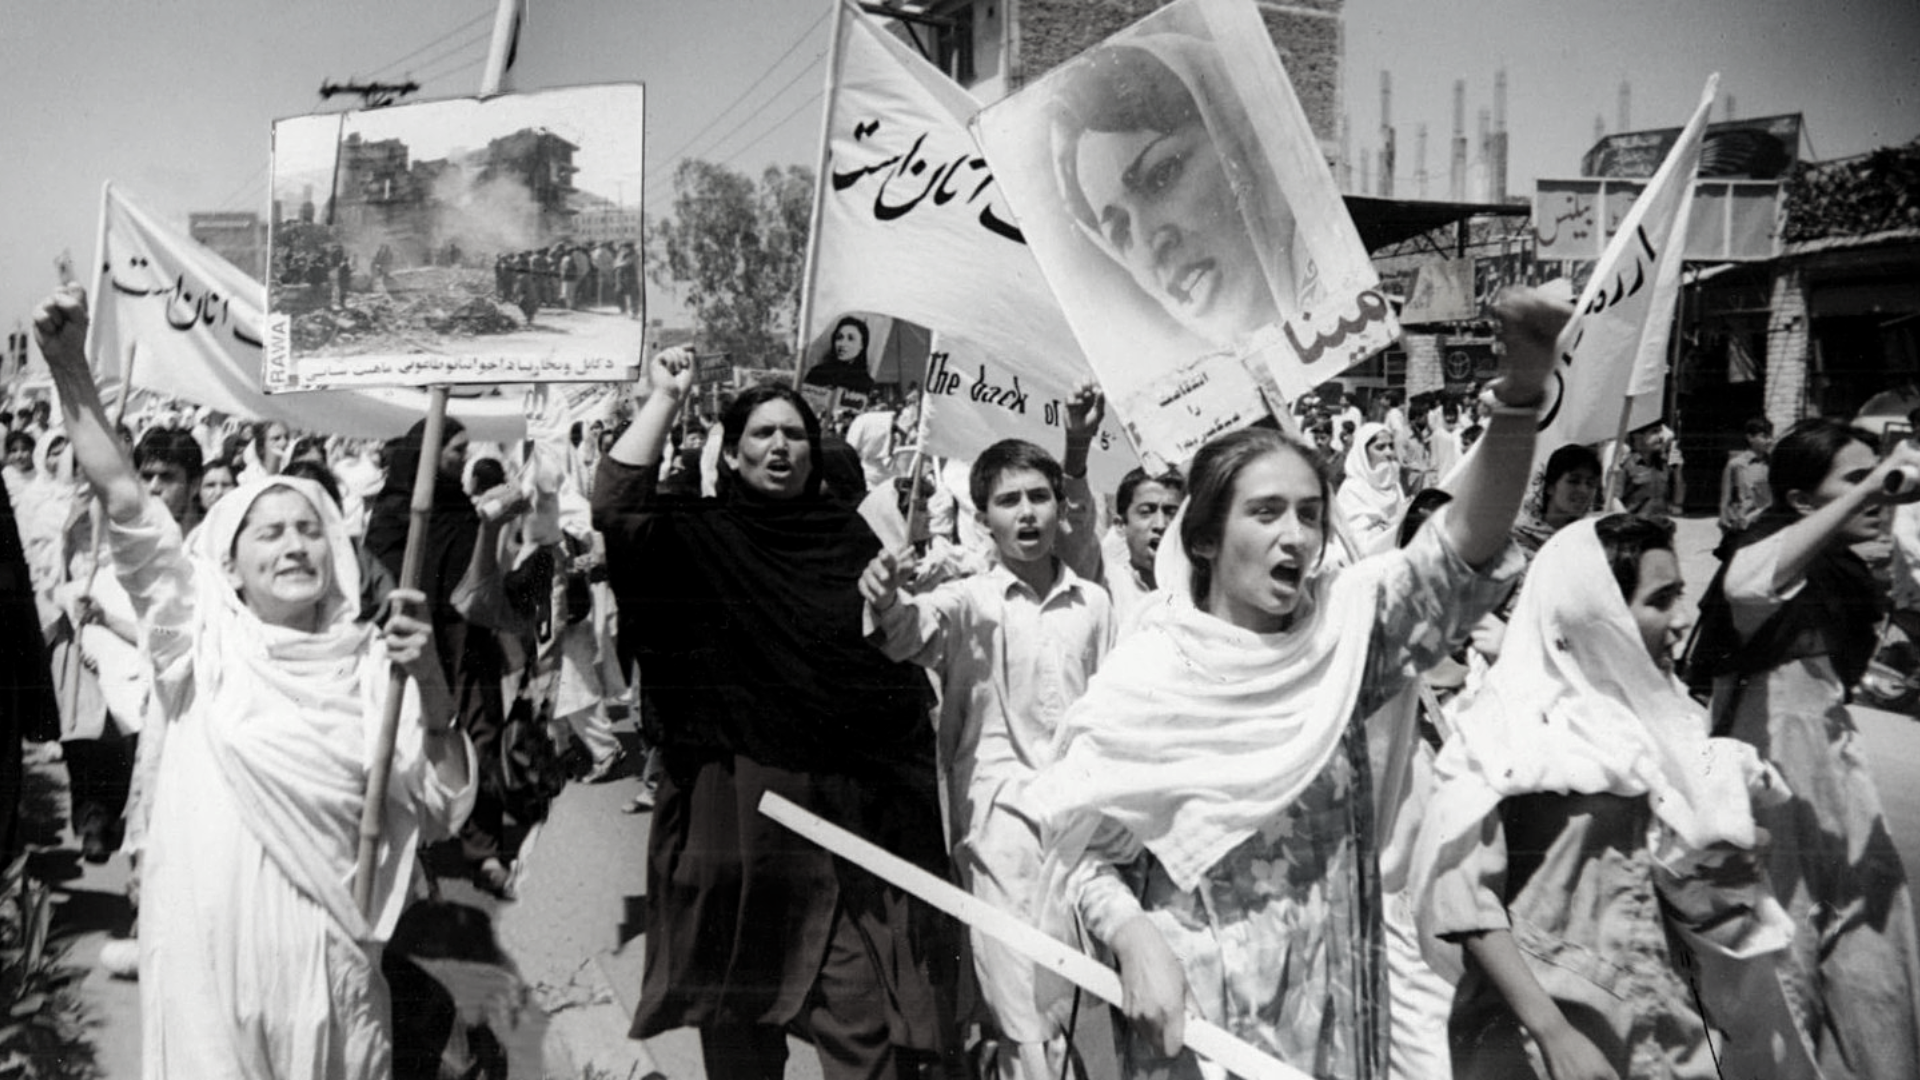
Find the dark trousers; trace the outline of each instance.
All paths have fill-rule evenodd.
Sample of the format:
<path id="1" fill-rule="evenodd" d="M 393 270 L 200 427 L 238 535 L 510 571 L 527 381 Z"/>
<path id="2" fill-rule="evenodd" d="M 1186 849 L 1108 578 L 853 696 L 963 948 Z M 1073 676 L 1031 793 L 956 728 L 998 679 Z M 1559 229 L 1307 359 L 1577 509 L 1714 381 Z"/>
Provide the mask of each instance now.
<path id="1" fill-rule="evenodd" d="M 843 909 L 836 910 L 826 958 L 805 1005 L 794 1024 L 817 1048 L 824 1080 L 892 1080 L 897 1076 L 895 1048 L 890 1044 L 884 987 L 875 974 L 872 955 L 854 922 Z M 784 1028 L 767 1025 L 710 1026 L 700 1030 L 702 1051 L 708 1080 L 781 1080 L 788 1054 Z"/>
<path id="2" fill-rule="evenodd" d="M 123 736 L 114 731 L 110 722 L 102 738 L 66 741 L 62 745 L 62 754 L 69 774 L 71 823 L 77 832 L 90 811 L 103 815 L 104 822 L 117 822 L 125 812 L 129 796 L 137 746 L 137 736 Z"/>

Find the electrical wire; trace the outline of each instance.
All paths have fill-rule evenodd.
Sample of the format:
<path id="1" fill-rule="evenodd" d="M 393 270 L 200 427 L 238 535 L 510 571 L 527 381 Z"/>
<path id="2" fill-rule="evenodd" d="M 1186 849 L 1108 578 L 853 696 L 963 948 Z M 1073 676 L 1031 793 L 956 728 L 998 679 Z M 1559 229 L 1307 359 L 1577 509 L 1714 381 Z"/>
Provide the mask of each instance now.
<path id="1" fill-rule="evenodd" d="M 779 67 L 813 32 L 834 10 L 830 9 L 821 14 L 815 21 L 802 31 L 781 55 L 763 71 L 762 75 L 724 108 L 714 115 L 710 121 L 683 144 L 663 159 L 669 162 L 675 161 L 710 131 L 730 112 L 773 74 Z"/>
<path id="2" fill-rule="evenodd" d="M 371 77 L 375 78 L 397 68 L 403 63 L 490 18 L 493 12 L 484 11 L 478 15 L 397 59 L 373 71 Z"/>
<path id="3" fill-rule="evenodd" d="M 417 64 L 415 70 L 426 70 L 437 64 L 452 58 L 457 58 L 460 54 L 476 45 L 491 41 L 492 27 L 488 26 L 477 33 Z M 418 81 L 423 81 L 428 78 L 440 77 L 444 72 L 434 75 L 412 75 L 411 69 L 408 76 Z M 484 53 L 480 59 L 484 60 Z"/>
<path id="4" fill-rule="evenodd" d="M 250 193 L 256 187 L 269 166 L 268 162 L 263 162 L 237 187 L 230 191 L 228 195 L 215 204 L 220 210 L 227 210 Z"/>
<path id="5" fill-rule="evenodd" d="M 708 145 L 705 152 L 710 153 L 722 146 L 748 124 L 762 116 L 773 103 L 795 83 L 818 67 L 822 57 L 818 55 L 813 62 L 798 72 L 770 96 L 753 112 L 747 115 L 724 135 Z M 817 91 L 779 121 L 742 145 L 720 162 L 724 163 L 732 160 L 764 139 L 784 121 L 820 97 L 824 90 Z M 671 188 L 673 165 L 683 157 L 664 162 L 662 172 L 656 174 L 657 179 L 643 188 L 643 197 L 650 195 L 657 198 Z"/>
<path id="6" fill-rule="evenodd" d="M 410 77 L 423 87 L 434 80 L 445 79 L 484 65 L 488 56 L 484 53 L 449 68 L 444 68 L 431 74 L 424 74 Z"/>
<path id="7" fill-rule="evenodd" d="M 726 157 L 717 164 L 728 164 L 770 136 L 800 112 L 821 98 L 824 93 L 824 88 L 816 91 L 754 138 Z"/>

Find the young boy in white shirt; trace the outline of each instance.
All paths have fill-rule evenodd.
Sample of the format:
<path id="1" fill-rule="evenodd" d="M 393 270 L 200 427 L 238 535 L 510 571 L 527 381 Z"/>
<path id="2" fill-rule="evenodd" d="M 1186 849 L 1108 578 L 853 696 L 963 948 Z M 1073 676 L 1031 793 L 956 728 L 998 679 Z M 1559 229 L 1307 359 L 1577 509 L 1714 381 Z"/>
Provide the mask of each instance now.
<path id="1" fill-rule="evenodd" d="M 870 639 L 895 660 L 911 660 L 937 673 L 942 693 L 938 740 L 947 783 L 952 859 L 964 885 L 977 896 L 1036 925 L 1055 925 L 1066 917 L 1057 898 L 1046 897 L 1041 874 L 1043 855 L 1031 827 L 1007 809 L 1008 798 L 1051 761 L 1054 730 L 1069 705 L 1079 697 L 1113 639 L 1112 604 L 1098 581 L 1075 572 L 1055 547 L 1098 548 L 1092 502 L 1084 476 L 1087 446 L 1103 411 L 1099 391 L 1085 386 L 1068 405 L 1066 466 L 1036 445 L 1003 439 L 976 459 L 968 483 L 978 519 L 993 537 L 996 559 L 988 571 L 915 596 L 900 592 L 905 574 L 891 551 L 876 557 L 861 579 Z M 1048 1080 L 1059 1075 L 1068 1050 L 1063 1016 L 1044 1015 L 1035 1000 L 1033 963 L 977 931 L 972 936 L 975 971 L 1000 1031 L 996 1070 L 1001 1080 Z"/>

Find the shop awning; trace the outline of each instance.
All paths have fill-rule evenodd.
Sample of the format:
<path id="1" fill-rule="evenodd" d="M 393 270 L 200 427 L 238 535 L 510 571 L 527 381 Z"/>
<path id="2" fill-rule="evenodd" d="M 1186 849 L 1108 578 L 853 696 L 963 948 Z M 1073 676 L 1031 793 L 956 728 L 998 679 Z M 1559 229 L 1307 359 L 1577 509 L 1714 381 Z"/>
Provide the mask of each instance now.
<path id="1" fill-rule="evenodd" d="M 1462 221 L 1481 216 L 1528 217 L 1532 211 L 1530 204 L 1453 202 L 1424 200 L 1404 200 L 1349 194 L 1342 197 L 1357 227 L 1365 248 L 1370 253 Z"/>

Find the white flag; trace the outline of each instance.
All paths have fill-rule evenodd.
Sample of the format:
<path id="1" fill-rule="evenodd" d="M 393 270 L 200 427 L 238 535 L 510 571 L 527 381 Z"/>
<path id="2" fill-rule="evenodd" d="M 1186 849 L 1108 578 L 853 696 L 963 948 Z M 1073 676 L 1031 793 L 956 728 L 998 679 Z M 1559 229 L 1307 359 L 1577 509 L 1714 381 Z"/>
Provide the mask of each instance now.
<path id="1" fill-rule="evenodd" d="M 1660 418 L 1671 320 L 1679 284 L 1691 198 L 1691 186 L 1719 76 L 1709 78 L 1696 111 L 1645 190 L 1633 204 L 1607 246 L 1560 337 L 1556 384 L 1542 419 L 1539 447 L 1547 452 L 1569 443 L 1587 444 L 1615 438 L 1627 397 L 1633 397 L 1628 427 L 1637 428 Z"/>
<path id="2" fill-rule="evenodd" d="M 149 214 L 108 183 L 104 188 L 88 347 L 99 381 L 118 381 L 135 353 L 131 384 L 240 417 L 281 420 L 294 430 L 361 437 L 397 436 L 426 414 L 428 395 L 422 390 L 331 391 L 271 398 L 261 392 L 264 287 L 215 252 Z M 526 425 L 519 396 L 452 401 L 448 413 L 463 421 L 472 437 L 486 442 L 523 439 Z"/>
<path id="3" fill-rule="evenodd" d="M 877 311 L 930 328 L 939 339 L 926 388 L 929 451 L 969 460 L 993 440 L 1022 437 L 1058 453 L 1066 398 L 1091 372 L 965 124 L 980 102 L 849 2 L 839 12 L 838 70 L 832 73 L 826 128 L 827 166 L 819 181 L 818 226 L 813 232 L 805 343 L 822 342 L 843 314 Z M 1094 449 L 1091 465 L 1098 488 L 1111 488 L 1133 461 L 1115 426 Z"/>

